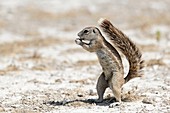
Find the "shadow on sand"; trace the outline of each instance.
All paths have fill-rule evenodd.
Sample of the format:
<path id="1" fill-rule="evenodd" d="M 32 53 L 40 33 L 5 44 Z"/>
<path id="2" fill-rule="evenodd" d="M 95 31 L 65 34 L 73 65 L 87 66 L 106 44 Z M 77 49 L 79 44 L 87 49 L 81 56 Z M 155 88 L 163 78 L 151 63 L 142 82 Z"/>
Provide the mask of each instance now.
<path id="1" fill-rule="evenodd" d="M 108 99 L 104 99 L 103 102 L 99 103 L 94 101 L 96 100 L 94 99 L 83 100 L 79 99 L 67 101 L 66 100 L 60 101 L 48 101 L 43 104 L 46 104 L 56 106 L 64 106 L 71 103 L 77 102 L 81 102 L 89 104 L 95 104 L 101 106 L 108 106 L 112 103 L 116 102 L 115 98 L 106 98 Z"/>

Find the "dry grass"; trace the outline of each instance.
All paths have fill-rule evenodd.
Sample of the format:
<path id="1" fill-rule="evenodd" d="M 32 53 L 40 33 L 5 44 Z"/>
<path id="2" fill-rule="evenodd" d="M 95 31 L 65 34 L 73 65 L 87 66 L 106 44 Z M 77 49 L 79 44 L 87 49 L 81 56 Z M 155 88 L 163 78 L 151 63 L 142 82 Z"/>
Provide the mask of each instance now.
<path id="1" fill-rule="evenodd" d="M 152 45 L 139 45 L 139 47 L 142 51 L 146 52 L 146 51 L 150 52 L 159 51 L 159 46 L 151 44 Z"/>
<path id="2" fill-rule="evenodd" d="M 85 66 L 96 65 L 98 62 L 97 58 L 96 60 L 83 61 L 83 60 L 78 61 L 73 65 L 79 67 Z"/>
<path id="3" fill-rule="evenodd" d="M 5 27 L 7 23 L 3 20 L 0 20 L 0 28 L 4 28 Z"/>
<path id="4" fill-rule="evenodd" d="M 81 48 L 71 48 L 69 49 L 68 49 L 64 51 L 61 52 L 61 54 L 74 54 L 75 53 L 85 51 Z"/>
<path id="5" fill-rule="evenodd" d="M 19 60 L 20 61 L 33 60 L 37 60 L 44 59 L 41 55 L 41 54 L 36 51 L 31 54 L 32 55 L 20 57 Z"/>
<path id="6" fill-rule="evenodd" d="M 40 59 L 41 57 L 41 55 L 37 52 L 35 51 L 32 56 L 31 56 L 27 58 L 34 59 Z"/>
<path id="7" fill-rule="evenodd" d="M 28 29 L 22 33 L 24 34 L 22 35 L 26 36 L 30 36 L 37 37 L 42 35 L 38 32 L 38 30 L 33 29 L 35 30 L 29 29 Z"/>
<path id="8" fill-rule="evenodd" d="M 170 15 L 165 13 L 153 14 L 149 14 L 151 15 L 143 14 L 143 13 L 137 16 L 130 17 L 130 22 L 131 20 L 133 24 L 130 26 L 134 28 L 139 28 L 145 32 L 149 32 L 146 30 L 149 30 L 147 29 L 154 25 L 170 25 Z M 133 21 L 136 20 L 135 22 Z"/>
<path id="9" fill-rule="evenodd" d="M 34 7 L 33 7 L 29 6 L 31 7 L 26 7 L 25 10 L 25 12 L 29 13 L 30 17 L 31 18 L 37 20 L 48 20 L 53 21 L 53 20 L 55 21 L 60 19 L 73 18 L 78 17 L 82 15 L 84 16 L 85 15 L 91 15 L 91 13 L 86 9 L 82 8 L 78 10 L 74 10 L 74 9 L 67 11 L 63 13 L 54 13 L 43 10 L 38 9 Z"/>
<path id="10" fill-rule="evenodd" d="M 62 43 L 62 40 L 54 38 L 44 38 L 46 39 L 40 38 L 34 38 L 36 39 L 32 39 L 21 41 L 9 42 L 5 43 L 1 43 L 0 46 L 0 50 L 1 56 L 4 55 L 9 55 L 13 54 L 14 55 L 19 53 L 23 53 L 25 48 L 34 47 L 39 47 L 37 48 L 41 47 L 50 46 L 58 43 Z M 32 57 L 37 57 L 36 54 Z"/>
<path id="11" fill-rule="evenodd" d="M 34 66 L 33 65 L 32 70 L 41 70 L 39 71 L 49 70 L 49 68 L 45 65 L 35 65 L 37 66 Z"/>
<path id="12" fill-rule="evenodd" d="M 76 80 L 70 80 L 69 83 L 76 83 L 87 84 L 91 84 L 92 81 L 94 81 L 94 78 L 90 78 L 86 79 Z"/>
<path id="13" fill-rule="evenodd" d="M 161 60 L 163 59 L 152 59 L 148 61 L 146 61 L 146 65 L 149 66 L 159 65 L 160 66 L 165 66 L 166 64 Z"/>
<path id="14" fill-rule="evenodd" d="M 65 40 L 53 38 L 35 38 L 33 39 L 32 39 L 20 41 L 9 42 L 3 43 L 0 44 L 0 50 L 1 56 L 5 56 L 5 57 L 10 55 L 14 56 L 20 54 L 26 53 L 27 55 L 27 56 L 25 55 L 18 58 L 18 62 L 22 63 L 29 60 L 31 62 L 33 62 L 38 65 L 36 65 L 31 68 L 31 70 L 47 70 L 54 69 L 50 66 L 52 65 L 48 58 L 43 58 L 41 54 L 36 51 L 32 53 L 28 53 L 30 52 L 26 51 L 26 48 L 39 48 L 43 47 L 50 46 L 57 44 L 59 45 L 61 44 L 70 42 L 69 40 Z M 18 71 L 20 70 L 19 67 L 18 67 L 14 65 L 10 65 L 5 68 L 1 70 L 0 71 L 0 75 L 3 75 L 9 72 Z M 45 65 L 48 63 L 50 63 L 49 65 Z"/>
<path id="15" fill-rule="evenodd" d="M 0 71 L 0 75 L 3 75 L 8 73 L 9 72 L 20 71 L 19 67 L 15 65 L 9 64 L 11 65 L 8 65 L 5 69 L 1 70 Z"/>

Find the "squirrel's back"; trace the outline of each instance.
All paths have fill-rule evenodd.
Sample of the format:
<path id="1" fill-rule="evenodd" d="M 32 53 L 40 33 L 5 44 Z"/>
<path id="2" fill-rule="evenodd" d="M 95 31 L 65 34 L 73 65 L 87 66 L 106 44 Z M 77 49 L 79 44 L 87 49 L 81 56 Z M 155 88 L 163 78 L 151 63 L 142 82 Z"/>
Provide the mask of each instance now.
<path id="1" fill-rule="evenodd" d="M 137 77 L 141 77 L 143 73 L 142 74 L 142 70 L 144 66 L 144 62 L 141 58 L 142 55 L 140 51 L 134 43 L 122 32 L 111 24 L 111 22 L 105 19 L 100 19 L 99 22 L 99 26 L 100 26 L 102 30 L 114 45 L 125 55 L 129 63 L 129 70 L 128 74 L 125 78 L 125 82 L 127 82 L 131 79 Z"/>

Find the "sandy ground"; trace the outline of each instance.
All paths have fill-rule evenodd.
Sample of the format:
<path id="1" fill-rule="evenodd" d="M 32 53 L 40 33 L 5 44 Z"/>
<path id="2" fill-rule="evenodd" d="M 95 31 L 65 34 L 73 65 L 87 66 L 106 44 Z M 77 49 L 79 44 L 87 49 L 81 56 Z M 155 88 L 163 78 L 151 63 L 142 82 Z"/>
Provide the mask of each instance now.
<path id="1" fill-rule="evenodd" d="M 17 113 L 35 113 L 39 112 L 62 113 L 85 113 L 89 112 L 100 113 L 104 112 L 111 113 L 115 112 L 130 113 L 138 112 L 139 113 L 166 113 L 170 112 L 170 38 L 170 0 L 124 0 L 120 1 L 114 0 L 84 0 L 52 0 L 48 1 L 34 0 L 0 0 L 0 112 Z M 109 105 L 114 101 L 108 101 L 114 96 L 108 88 L 104 96 L 107 99 L 102 103 L 93 103 L 88 99 L 97 99 L 97 95 L 95 87 L 97 79 L 102 70 L 94 53 L 89 53 L 74 43 L 75 38 L 77 38 L 77 33 L 83 28 L 87 26 L 97 26 L 97 20 L 102 17 L 105 17 L 112 21 L 113 24 L 119 28 L 125 33 L 136 43 L 143 53 L 143 58 L 146 62 L 145 72 L 143 77 L 132 80 L 123 86 L 122 95 L 122 105 L 110 108 Z M 124 59 L 125 73 L 127 73 L 128 69 L 127 61 Z"/>

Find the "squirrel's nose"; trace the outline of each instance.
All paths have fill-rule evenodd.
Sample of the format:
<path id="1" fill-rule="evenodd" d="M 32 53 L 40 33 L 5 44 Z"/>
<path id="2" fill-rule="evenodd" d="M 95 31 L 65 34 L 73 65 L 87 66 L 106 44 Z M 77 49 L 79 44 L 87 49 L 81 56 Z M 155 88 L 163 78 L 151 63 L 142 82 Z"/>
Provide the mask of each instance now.
<path id="1" fill-rule="evenodd" d="M 80 37 L 81 35 L 80 31 L 77 35 Z"/>

